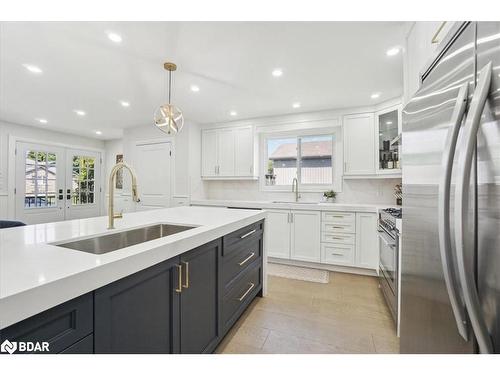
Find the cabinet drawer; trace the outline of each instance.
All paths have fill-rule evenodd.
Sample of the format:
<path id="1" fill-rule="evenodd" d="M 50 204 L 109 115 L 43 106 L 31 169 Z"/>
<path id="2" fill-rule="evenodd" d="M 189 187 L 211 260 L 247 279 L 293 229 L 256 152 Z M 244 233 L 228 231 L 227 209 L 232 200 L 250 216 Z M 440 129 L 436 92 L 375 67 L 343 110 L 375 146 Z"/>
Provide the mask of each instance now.
<path id="1" fill-rule="evenodd" d="M 93 334 L 91 334 L 82 339 L 81 340 L 62 351 L 61 354 L 93 354 L 94 352 Z"/>
<path id="2" fill-rule="evenodd" d="M 333 223 L 323 222 L 322 225 L 322 232 L 331 233 L 350 233 L 354 234 L 356 232 L 356 228 L 355 223 Z"/>
<path id="3" fill-rule="evenodd" d="M 230 328 L 239 317 L 261 288 L 262 286 L 262 273 L 260 265 L 256 264 L 243 273 L 225 295 L 223 298 L 222 307 L 222 315 L 224 334 Z"/>
<path id="4" fill-rule="evenodd" d="M 324 233 L 323 231 L 322 236 L 322 242 L 334 243 L 341 244 L 355 245 L 355 234 L 346 234 L 328 233 Z"/>
<path id="5" fill-rule="evenodd" d="M 93 329 L 93 296 L 91 292 L 81 296 L 50 309 L 6 328 L 0 331 L 0 343 L 6 339 L 14 341 L 49 342 L 49 353 L 58 353 L 74 344 L 84 337 L 92 333 Z"/>
<path id="6" fill-rule="evenodd" d="M 324 211 L 326 212 L 322 212 L 322 222 L 336 223 L 351 224 L 349 223 L 355 224 L 355 213 L 344 212 L 330 211 Z"/>
<path id="7" fill-rule="evenodd" d="M 256 262 L 261 262 L 262 250 L 262 237 L 249 241 L 245 245 L 238 248 L 223 257 L 222 266 L 222 276 L 224 288 L 226 288 L 233 282 L 236 277 L 250 267 Z"/>
<path id="8" fill-rule="evenodd" d="M 354 262 L 354 249 L 355 249 L 354 245 L 327 244 L 321 244 L 321 263 L 329 264 L 348 265 L 352 265 Z"/>
<path id="9" fill-rule="evenodd" d="M 231 233 L 223 237 L 223 256 L 225 256 L 247 244 L 248 242 L 263 236 L 263 221 L 259 222 L 255 223 Z"/>

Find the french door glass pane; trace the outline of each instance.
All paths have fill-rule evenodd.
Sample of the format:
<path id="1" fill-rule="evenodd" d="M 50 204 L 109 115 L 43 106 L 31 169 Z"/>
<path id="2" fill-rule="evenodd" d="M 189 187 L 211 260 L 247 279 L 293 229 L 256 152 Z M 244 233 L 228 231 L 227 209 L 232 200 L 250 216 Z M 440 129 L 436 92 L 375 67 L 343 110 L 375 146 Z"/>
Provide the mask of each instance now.
<path id="1" fill-rule="evenodd" d="M 56 155 L 53 153 L 48 153 L 44 151 L 40 151 L 28 150 L 25 156 L 25 190 L 24 194 L 25 208 L 53 207 L 57 205 L 55 193 L 56 189 Z"/>
<path id="2" fill-rule="evenodd" d="M 333 135 L 322 135 L 320 136 L 305 136 L 300 138 L 300 145 L 301 155 L 300 162 L 300 174 L 301 184 L 331 184 L 333 181 L 332 169 L 333 155 L 332 151 L 333 143 Z"/>
<path id="3" fill-rule="evenodd" d="M 297 138 L 269 138 L 267 141 L 267 153 L 268 159 L 267 164 L 266 185 L 292 185 L 293 178 L 297 178 L 297 158 L 298 154 L 297 149 Z"/>
<path id="4" fill-rule="evenodd" d="M 95 157 L 90 157 L 78 155 L 74 155 L 72 162 L 73 167 L 72 172 L 72 205 L 79 205 L 90 204 L 94 203 L 94 194 L 89 194 L 89 192 L 93 192 L 95 181 L 95 175 L 94 171 L 95 161 Z"/>

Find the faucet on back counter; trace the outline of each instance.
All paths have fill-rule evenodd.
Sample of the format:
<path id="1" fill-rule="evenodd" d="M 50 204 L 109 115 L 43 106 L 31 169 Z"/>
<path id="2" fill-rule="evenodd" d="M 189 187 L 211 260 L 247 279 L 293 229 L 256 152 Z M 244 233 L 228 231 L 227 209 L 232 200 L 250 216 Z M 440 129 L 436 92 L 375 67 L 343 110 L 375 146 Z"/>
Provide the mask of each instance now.
<path id="1" fill-rule="evenodd" d="M 109 179 L 109 191 L 108 214 L 108 229 L 114 229 L 114 218 L 122 218 L 122 213 L 116 214 L 114 212 L 114 189 L 117 172 L 123 168 L 127 169 L 130 172 L 132 180 L 132 198 L 134 202 L 140 202 L 137 191 L 137 179 L 135 171 L 125 162 L 120 162 L 115 165 L 111 171 Z"/>

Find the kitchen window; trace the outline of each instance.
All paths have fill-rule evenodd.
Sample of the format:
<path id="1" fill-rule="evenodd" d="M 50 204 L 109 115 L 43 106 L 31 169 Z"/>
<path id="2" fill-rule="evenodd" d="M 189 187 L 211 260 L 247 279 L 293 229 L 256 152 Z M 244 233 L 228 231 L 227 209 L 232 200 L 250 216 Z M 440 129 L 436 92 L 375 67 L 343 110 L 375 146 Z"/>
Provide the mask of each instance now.
<path id="1" fill-rule="evenodd" d="M 303 131 L 299 134 L 279 133 L 263 134 L 262 139 L 262 153 L 264 163 L 261 174 L 261 189 L 273 191 L 290 191 L 293 179 L 297 177 L 301 191 L 322 191 L 332 189 L 339 191 L 341 176 L 335 174 L 341 169 L 337 167 L 339 160 L 337 146 L 337 132 L 326 133 L 323 128 L 322 132 L 317 131 L 308 133 Z"/>

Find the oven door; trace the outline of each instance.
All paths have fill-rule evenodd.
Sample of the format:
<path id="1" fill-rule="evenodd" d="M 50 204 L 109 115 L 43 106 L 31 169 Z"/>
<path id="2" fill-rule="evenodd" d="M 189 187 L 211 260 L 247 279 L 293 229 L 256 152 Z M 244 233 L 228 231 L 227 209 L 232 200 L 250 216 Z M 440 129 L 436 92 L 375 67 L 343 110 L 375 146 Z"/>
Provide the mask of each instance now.
<path id="1" fill-rule="evenodd" d="M 397 240 L 398 242 L 397 236 L 393 236 L 383 228 L 379 226 L 378 231 L 380 254 L 380 269 L 383 274 L 382 276 L 386 279 L 394 294 L 398 293 L 397 292 L 397 257 L 398 247 Z"/>

